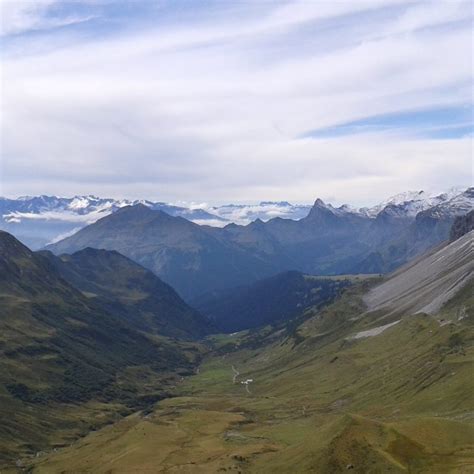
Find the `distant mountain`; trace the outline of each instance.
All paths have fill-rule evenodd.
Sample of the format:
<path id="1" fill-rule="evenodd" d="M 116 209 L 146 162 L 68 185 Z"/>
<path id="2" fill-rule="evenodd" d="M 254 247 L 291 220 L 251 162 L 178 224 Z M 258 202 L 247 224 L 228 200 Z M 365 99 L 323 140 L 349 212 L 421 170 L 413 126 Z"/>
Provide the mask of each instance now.
<path id="1" fill-rule="evenodd" d="M 81 228 L 126 206 L 142 204 L 154 210 L 161 210 L 173 216 L 183 217 L 195 223 L 222 227 L 229 223 L 245 225 L 257 220 L 268 221 L 277 217 L 285 219 L 298 220 L 307 216 L 313 206 L 306 204 L 292 204 L 286 201 L 264 201 L 257 204 L 231 204 L 220 206 L 211 206 L 204 204 L 181 206 L 147 200 L 137 200 L 102 198 L 91 196 L 76 196 L 71 198 L 44 196 L 24 197 L 16 199 L 0 198 L 0 228 L 13 234 L 31 248 L 37 249 L 60 240 L 76 232 Z M 462 189 L 454 188 L 440 194 L 434 194 L 423 191 L 410 191 L 396 195 L 374 206 L 359 209 L 346 205 L 336 207 L 326 204 L 335 214 L 353 214 L 375 219 L 381 213 L 389 214 L 400 217 L 413 218 L 420 212 L 446 203 L 455 208 L 467 204 L 454 199 L 462 194 Z"/>
<path id="2" fill-rule="evenodd" d="M 200 222 L 219 223 L 227 223 L 224 219 L 200 209 L 191 209 L 164 203 L 145 200 L 136 200 L 101 198 L 93 196 L 77 196 L 70 198 L 43 195 L 36 197 L 23 197 L 16 199 L 0 198 L 0 228 L 13 234 L 24 243 L 34 249 L 38 249 L 50 243 L 61 239 L 76 232 L 83 227 L 126 206 L 141 204 L 145 205 L 151 209 L 164 211 L 170 215 L 183 217 Z"/>
<path id="3" fill-rule="evenodd" d="M 302 272 L 312 274 L 330 274 L 345 273 L 350 266 L 356 264 L 360 255 L 366 255 L 370 247 L 364 240 L 371 223 L 372 219 L 353 213 L 334 208 L 317 199 L 307 216 L 297 221 L 288 219 L 276 218 L 266 222 L 256 221 L 246 226 L 240 226 L 230 225 L 220 230 L 226 239 L 243 247 L 247 250 L 263 259 L 271 261 L 284 271 L 295 269 Z"/>
<path id="4" fill-rule="evenodd" d="M 287 321 L 300 314 L 309 307 L 317 307 L 330 302 L 337 296 L 342 289 L 350 284 L 350 279 L 318 278 L 291 270 L 249 285 L 217 292 L 192 302 L 201 312 L 209 317 L 222 332 L 232 332 Z"/>
<path id="5" fill-rule="evenodd" d="M 243 248 L 222 238 L 218 228 L 200 226 L 180 217 L 174 217 L 162 211 L 152 210 L 144 205 L 141 204 L 122 208 L 116 212 L 82 229 L 74 235 L 47 248 L 57 254 L 70 253 L 89 247 L 118 251 L 154 272 L 172 286 L 183 296 L 188 299 L 213 289 L 231 287 L 264 277 L 276 272 L 276 266 L 250 253 Z"/>
<path id="6" fill-rule="evenodd" d="M 417 213 L 448 201 L 461 194 L 464 190 L 460 188 L 452 188 L 442 193 L 431 193 L 424 191 L 409 191 L 395 195 L 371 207 L 356 208 L 347 204 L 337 207 L 327 204 L 333 212 L 341 214 L 357 214 L 374 218 L 388 207 L 400 216 L 415 217 Z M 258 219 L 265 221 L 278 217 L 286 219 L 298 220 L 307 216 L 313 206 L 306 204 L 292 204 L 286 201 L 263 201 L 258 204 L 242 205 L 230 204 L 222 206 L 206 207 L 209 212 L 236 224 L 245 225 Z"/>
<path id="7" fill-rule="evenodd" d="M 460 188 L 452 188 L 447 191 L 439 194 L 435 193 L 429 193 L 425 191 L 409 191 L 397 194 L 382 202 L 370 208 L 362 208 L 357 211 L 372 217 L 376 217 L 381 212 L 385 210 L 399 216 L 414 217 L 420 212 L 428 209 L 432 207 L 449 201 L 461 194 L 464 190 Z"/>
<path id="8" fill-rule="evenodd" d="M 373 242 L 372 250 L 364 260 L 351 268 L 349 272 L 358 271 L 366 273 L 373 269 L 383 273 L 389 272 L 417 256 L 422 254 L 432 247 L 448 239 L 452 225 L 456 218 L 464 215 L 474 208 L 474 188 L 469 188 L 463 192 L 450 197 L 435 205 L 417 213 L 414 218 L 398 212 L 390 206 L 377 215 L 370 233 L 380 239 Z M 373 265 L 377 260 L 378 266 Z"/>
<path id="9" fill-rule="evenodd" d="M 116 250 L 156 273 L 188 300 L 211 291 L 247 284 L 290 269 L 310 274 L 328 275 L 364 273 L 387 273 L 447 238 L 455 217 L 464 214 L 474 207 L 474 189 L 469 189 L 452 197 L 447 194 L 430 201 L 437 204 L 413 216 L 413 203 L 399 198 L 386 206 L 374 218 L 363 212 L 356 212 L 344 206 L 336 208 L 317 199 L 306 217 L 296 220 L 277 217 L 266 222 L 259 219 L 245 226 L 230 224 L 222 228 L 197 225 L 183 218 L 171 216 L 161 211 L 155 211 L 144 205 L 125 207 L 81 230 L 74 235 L 48 247 L 53 253 L 72 253 L 87 247 Z"/>
<path id="10" fill-rule="evenodd" d="M 208 320 L 187 305 L 170 286 L 161 281 L 155 274 L 115 251 L 100 250 L 87 248 L 71 255 L 54 256 L 51 252 L 40 252 L 46 257 L 64 279 L 110 313 L 122 317 L 124 321 L 147 333 L 191 339 L 197 339 L 209 333 L 212 328 Z"/>

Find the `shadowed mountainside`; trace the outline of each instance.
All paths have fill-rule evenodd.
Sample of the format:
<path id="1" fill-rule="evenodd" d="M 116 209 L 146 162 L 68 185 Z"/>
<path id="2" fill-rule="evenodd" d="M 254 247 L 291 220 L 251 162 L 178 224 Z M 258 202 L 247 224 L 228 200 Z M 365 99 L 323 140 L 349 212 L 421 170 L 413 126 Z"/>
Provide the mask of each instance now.
<path id="1" fill-rule="evenodd" d="M 181 374 L 191 372 L 199 355 L 199 349 L 190 343 L 185 344 L 156 335 L 145 335 L 136 321 L 114 314 L 93 298 L 87 297 L 63 278 L 48 258 L 32 252 L 12 236 L 0 231 L 0 417 L 2 421 L 0 428 L 0 464 L 11 460 L 16 453 L 32 453 L 52 444 L 63 444 L 94 425 L 100 426 L 118 415 L 162 398 Z M 175 314 L 182 310 L 184 303 L 181 302 Z M 123 257 L 112 255 L 114 261 Z"/>
<path id="2" fill-rule="evenodd" d="M 161 211 L 154 211 L 142 205 L 125 207 L 110 215 L 83 229 L 73 236 L 49 247 L 55 254 L 72 253 L 87 247 L 117 251 L 151 270 L 172 286 L 186 299 L 215 288 L 223 288 L 262 278 L 276 272 L 276 267 L 269 262 L 255 256 L 238 246 L 222 239 L 220 233 L 216 233 L 217 229 L 198 225 L 179 217 L 173 217 Z"/>
<path id="3" fill-rule="evenodd" d="M 153 273 L 115 251 L 100 250 L 87 248 L 70 255 L 64 254 L 57 258 L 50 252 L 41 252 L 52 264 L 62 277 L 72 285 L 105 309 L 116 316 L 120 316 L 135 327 L 147 333 L 191 339 L 197 339 L 209 333 L 213 328 L 208 320 L 186 304 L 169 285 L 163 282 Z"/>
<path id="4" fill-rule="evenodd" d="M 294 271 L 280 274 L 257 282 L 251 285 L 221 291 L 192 302 L 194 306 L 211 319 L 222 332 L 230 332 L 288 321 L 308 308 L 324 305 L 335 299 L 341 291 L 351 283 L 349 278 L 314 277 Z"/>
<path id="5" fill-rule="evenodd" d="M 456 218 L 450 231 L 450 240 L 453 241 L 459 238 L 470 231 L 474 230 L 474 209 L 467 214 Z"/>

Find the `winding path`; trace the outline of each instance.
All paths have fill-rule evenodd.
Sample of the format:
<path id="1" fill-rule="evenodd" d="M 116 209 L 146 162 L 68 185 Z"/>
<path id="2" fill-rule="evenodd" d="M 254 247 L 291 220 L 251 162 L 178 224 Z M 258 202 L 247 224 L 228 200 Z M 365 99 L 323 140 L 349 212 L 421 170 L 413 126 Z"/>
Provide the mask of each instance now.
<path id="1" fill-rule="evenodd" d="M 234 366 L 235 365 L 232 365 L 233 377 L 233 382 L 235 385 L 237 377 L 241 374 L 240 373 Z"/>

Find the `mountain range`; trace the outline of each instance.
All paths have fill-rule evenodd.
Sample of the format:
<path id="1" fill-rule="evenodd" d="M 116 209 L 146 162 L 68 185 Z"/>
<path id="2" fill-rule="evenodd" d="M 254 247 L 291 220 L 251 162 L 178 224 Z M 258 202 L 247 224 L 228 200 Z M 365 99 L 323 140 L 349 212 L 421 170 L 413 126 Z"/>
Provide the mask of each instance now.
<path id="1" fill-rule="evenodd" d="M 31 197 L 27 196 L 14 199 L 0 198 L 0 228 L 13 234 L 32 249 L 38 249 L 73 234 L 83 227 L 126 206 L 142 204 L 154 210 L 161 210 L 173 216 L 183 217 L 195 223 L 223 227 L 230 223 L 246 225 L 258 219 L 265 221 L 278 217 L 287 219 L 298 220 L 307 216 L 312 206 L 308 204 L 292 204 L 286 201 L 264 201 L 257 204 L 230 204 L 219 206 L 212 206 L 205 204 L 177 205 L 147 200 L 139 200 L 100 198 L 95 196 L 77 196 L 70 198 L 43 195 Z M 437 205 L 451 202 L 450 206 L 455 208 L 467 204 L 462 202 L 464 198 L 457 199 L 464 191 L 459 188 L 454 188 L 442 193 L 430 193 L 423 191 L 410 191 L 396 195 L 371 207 L 357 208 L 347 205 L 336 207 L 331 206 L 333 212 L 357 214 L 374 218 L 388 207 L 400 216 L 415 217 L 417 213 L 424 211 Z"/>
<path id="2" fill-rule="evenodd" d="M 354 211 L 344 208 L 336 208 L 317 199 L 306 217 L 296 220 L 277 217 L 266 222 L 258 219 L 246 225 L 229 224 L 221 228 L 195 224 L 184 218 L 170 215 L 142 204 L 124 207 L 47 248 L 56 254 L 73 253 L 87 247 L 117 251 L 149 269 L 176 289 L 180 295 L 189 301 L 206 293 L 247 284 L 285 271 L 294 270 L 311 275 L 329 275 L 367 273 L 387 273 L 449 237 L 450 228 L 456 216 L 468 213 L 474 206 L 474 188 L 470 188 L 459 194 L 439 196 L 430 200 L 430 208 L 421 194 L 420 201 L 399 198 L 386 205 L 373 216 L 367 211 Z"/>
<path id="3" fill-rule="evenodd" d="M 88 247 L 111 250 L 115 250 L 151 270 L 187 298 L 204 293 L 214 288 L 221 288 L 238 285 L 244 281 L 253 281 L 278 272 L 278 268 L 243 248 L 225 239 L 218 228 L 197 225 L 181 217 L 174 217 L 162 211 L 153 210 L 142 204 L 122 208 L 116 212 L 82 229 L 74 235 L 47 248 L 57 254 L 74 252 Z"/>

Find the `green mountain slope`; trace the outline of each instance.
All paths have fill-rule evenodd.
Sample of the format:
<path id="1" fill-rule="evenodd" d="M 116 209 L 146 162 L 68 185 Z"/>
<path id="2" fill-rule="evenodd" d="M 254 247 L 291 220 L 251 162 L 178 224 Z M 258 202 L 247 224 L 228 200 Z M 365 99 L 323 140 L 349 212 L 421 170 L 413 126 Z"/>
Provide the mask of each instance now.
<path id="1" fill-rule="evenodd" d="M 170 286 L 161 281 L 156 275 L 115 251 L 110 251 L 87 248 L 72 255 L 65 254 L 56 258 L 51 252 L 40 252 L 43 256 L 47 257 L 62 277 L 81 292 L 108 311 L 130 323 L 136 328 L 148 333 L 191 339 L 198 339 L 209 333 L 212 328 L 209 320 L 187 305 Z"/>
<path id="2" fill-rule="evenodd" d="M 0 464 L 13 462 L 15 456 L 40 450 L 44 447 L 64 443 L 95 424 L 100 425 L 122 412 L 147 404 L 164 396 L 172 383 L 179 378 L 178 373 L 190 373 L 199 354 L 197 347 L 170 341 L 162 337 L 145 335 L 122 317 L 105 310 L 101 304 L 86 296 L 63 279 L 48 259 L 32 252 L 7 233 L 0 232 L 0 419 Z"/>

